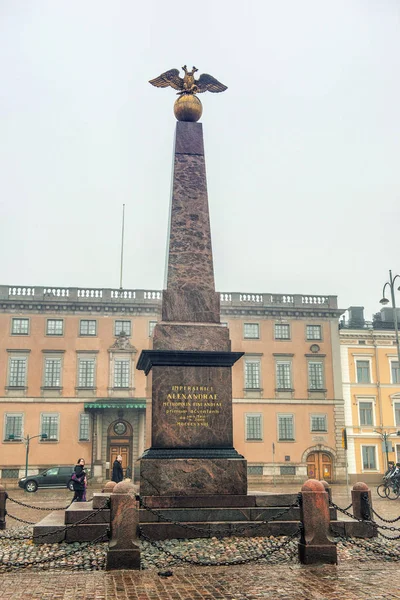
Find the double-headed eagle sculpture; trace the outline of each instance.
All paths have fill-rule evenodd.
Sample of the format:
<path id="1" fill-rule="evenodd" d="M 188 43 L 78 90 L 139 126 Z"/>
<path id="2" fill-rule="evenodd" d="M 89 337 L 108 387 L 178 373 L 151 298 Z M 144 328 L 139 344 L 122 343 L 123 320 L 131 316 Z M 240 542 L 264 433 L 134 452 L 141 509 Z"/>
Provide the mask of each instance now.
<path id="1" fill-rule="evenodd" d="M 195 94 L 209 91 L 213 93 L 217 93 L 225 91 L 227 87 L 209 74 L 205 74 L 200 75 L 199 79 L 195 80 L 194 74 L 199 70 L 195 67 L 191 67 L 193 71 L 189 72 L 186 65 L 181 68 L 185 74 L 183 78 L 179 77 L 179 69 L 170 69 L 154 79 L 153 79 L 148 82 L 156 87 L 164 88 L 169 86 L 178 91 L 178 95 L 187 94 Z"/>
<path id="2" fill-rule="evenodd" d="M 179 77 L 179 69 L 171 69 L 163 73 L 155 79 L 150 80 L 150 84 L 160 88 L 171 87 L 178 91 L 179 98 L 175 101 L 174 112 L 178 121 L 198 121 L 202 113 L 202 105 L 200 101 L 197 97 L 197 94 L 209 91 L 213 93 L 217 93 L 225 91 L 227 87 L 209 74 L 202 74 L 196 81 L 194 74 L 199 70 L 195 67 L 192 67 L 192 71 L 189 72 L 186 65 L 182 67 L 185 74 L 183 78 Z"/>

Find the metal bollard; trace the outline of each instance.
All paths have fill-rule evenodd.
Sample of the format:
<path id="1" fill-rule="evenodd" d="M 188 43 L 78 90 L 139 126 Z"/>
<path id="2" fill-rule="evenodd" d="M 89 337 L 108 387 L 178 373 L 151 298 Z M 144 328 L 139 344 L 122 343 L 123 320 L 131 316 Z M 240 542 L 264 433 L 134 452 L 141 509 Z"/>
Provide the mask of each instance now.
<path id="1" fill-rule="evenodd" d="M 300 541 L 298 545 L 298 551 L 299 559 L 302 564 L 315 564 L 320 563 L 337 564 L 337 548 L 335 543 L 329 534 L 330 522 L 328 493 L 325 490 L 323 483 L 317 480 L 310 479 L 302 486 L 301 493 L 300 516 L 302 523 L 302 528 Z"/>
<path id="2" fill-rule="evenodd" d="M 135 569 L 140 569 L 140 549 L 137 543 L 137 531 L 139 520 L 139 512 L 135 495 L 137 487 L 129 482 L 123 481 L 116 485 L 113 490 L 110 497 L 111 509 L 111 538 L 107 555 L 106 570 Z"/>
<path id="3" fill-rule="evenodd" d="M 6 528 L 6 501 L 8 496 L 4 486 L 0 485 L 0 530 L 5 530 Z"/>

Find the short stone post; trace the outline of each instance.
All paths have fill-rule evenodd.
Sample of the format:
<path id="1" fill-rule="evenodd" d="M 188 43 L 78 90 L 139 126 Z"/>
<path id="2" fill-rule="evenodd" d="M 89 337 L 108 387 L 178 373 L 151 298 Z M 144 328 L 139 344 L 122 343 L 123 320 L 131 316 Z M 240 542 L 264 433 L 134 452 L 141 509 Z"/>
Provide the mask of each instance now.
<path id="1" fill-rule="evenodd" d="M 330 485 L 327 481 L 323 480 L 320 480 L 324 487 L 326 492 L 328 493 L 328 498 L 330 503 L 332 500 L 332 490 Z"/>
<path id="2" fill-rule="evenodd" d="M 134 542 L 138 539 L 137 532 L 139 520 L 139 512 L 135 496 L 136 492 L 136 487 L 129 482 L 122 482 L 115 485 L 110 497 L 111 509 L 111 538 L 107 555 L 106 570 L 136 569 L 140 569 L 140 547 Z"/>
<path id="3" fill-rule="evenodd" d="M 310 479 L 302 486 L 301 495 L 300 516 L 302 523 L 302 528 L 300 541 L 298 545 L 298 551 L 299 559 L 302 564 L 313 564 L 320 563 L 337 564 L 337 548 L 335 543 L 329 534 L 330 522 L 328 493 L 325 490 L 323 483 L 314 479 Z"/>
<path id="4" fill-rule="evenodd" d="M 362 482 L 357 482 L 359 483 L 355 483 L 351 492 L 352 501 L 353 509 L 353 516 L 364 521 L 371 521 L 373 520 L 371 491 L 368 487 L 368 485 Z"/>
<path id="5" fill-rule="evenodd" d="M 7 493 L 4 487 L 5 486 L 0 485 L 0 530 L 5 530 L 6 528 L 6 507 Z"/>
<path id="6" fill-rule="evenodd" d="M 108 482 L 105 482 L 101 491 L 103 493 L 112 493 L 112 492 L 114 488 L 117 484 L 115 482 L 111 481 L 106 481 Z"/>

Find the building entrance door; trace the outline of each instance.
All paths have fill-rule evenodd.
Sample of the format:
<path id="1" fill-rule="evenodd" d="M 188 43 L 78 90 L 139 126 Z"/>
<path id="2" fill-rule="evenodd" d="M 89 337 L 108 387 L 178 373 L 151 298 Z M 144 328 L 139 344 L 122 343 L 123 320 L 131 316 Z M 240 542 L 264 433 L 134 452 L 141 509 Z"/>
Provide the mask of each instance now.
<path id="1" fill-rule="evenodd" d="M 332 482 L 332 459 L 331 455 L 325 452 L 314 452 L 309 454 L 307 458 L 307 474 L 308 478 L 320 480 L 324 480 L 328 482 Z"/>
<path id="2" fill-rule="evenodd" d="M 112 471 L 112 466 L 118 455 L 122 455 L 122 466 L 125 477 L 126 475 L 126 469 L 128 465 L 129 449 L 129 445 L 127 444 L 119 445 L 121 444 L 110 444 L 110 474 Z"/>

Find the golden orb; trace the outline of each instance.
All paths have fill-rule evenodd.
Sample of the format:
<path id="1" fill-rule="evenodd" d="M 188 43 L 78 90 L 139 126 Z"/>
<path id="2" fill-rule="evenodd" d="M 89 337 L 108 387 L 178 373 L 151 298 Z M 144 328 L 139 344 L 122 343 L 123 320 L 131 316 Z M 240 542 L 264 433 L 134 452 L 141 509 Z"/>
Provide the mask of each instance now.
<path id="1" fill-rule="evenodd" d="M 181 94 L 175 102 L 174 107 L 174 112 L 175 116 L 178 121 L 197 122 L 201 118 L 202 112 L 202 104 L 200 100 L 193 94 Z"/>

